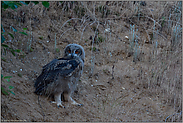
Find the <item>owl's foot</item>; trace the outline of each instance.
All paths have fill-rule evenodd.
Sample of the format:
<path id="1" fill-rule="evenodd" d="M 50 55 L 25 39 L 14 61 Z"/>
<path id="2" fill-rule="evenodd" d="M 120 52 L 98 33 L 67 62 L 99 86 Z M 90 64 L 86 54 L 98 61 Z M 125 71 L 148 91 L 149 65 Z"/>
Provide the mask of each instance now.
<path id="1" fill-rule="evenodd" d="M 63 108 L 65 108 L 65 106 L 63 106 L 61 102 L 62 102 L 61 99 L 61 93 L 58 93 L 54 95 L 54 97 L 55 101 L 50 102 L 52 103 L 56 103 L 58 108 L 61 106 Z"/>
<path id="2" fill-rule="evenodd" d="M 60 107 L 65 108 L 65 106 L 63 106 L 61 102 L 50 101 L 52 102 L 50 103 L 56 103 L 58 108 Z"/>
<path id="3" fill-rule="evenodd" d="M 74 100 L 72 99 L 70 94 L 65 93 L 64 96 L 65 100 L 66 100 L 72 104 L 72 105 L 79 106 L 83 106 L 83 104 L 78 103 Z"/>
<path id="4" fill-rule="evenodd" d="M 78 103 L 70 97 L 71 104 L 74 105 L 79 106 L 83 106 L 83 104 Z"/>

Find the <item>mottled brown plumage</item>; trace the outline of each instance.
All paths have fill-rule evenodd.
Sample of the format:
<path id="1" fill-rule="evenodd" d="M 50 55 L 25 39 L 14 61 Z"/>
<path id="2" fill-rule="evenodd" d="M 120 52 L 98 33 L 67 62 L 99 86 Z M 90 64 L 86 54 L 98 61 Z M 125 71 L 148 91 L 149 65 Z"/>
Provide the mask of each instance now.
<path id="1" fill-rule="evenodd" d="M 64 57 L 59 59 L 55 59 L 43 67 L 42 73 L 40 75 L 37 79 L 34 86 L 36 87 L 35 93 L 39 95 L 54 95 L 55 102 L 51 102 L 53 103 L 57 103 L 57 106 L 61 106 L 64 107 L 62 104 L 61 98 L 61 94 L 64 94 L 64 98 L 69 101 L 72 103 L 70 104 L 78 105 L 82 105 L 78 103 L 71 98 L 71 94 L 73 93 L 76 88 L 77 83 L 79 80 L 81 76 L 83 71 L 85 54 L 84 50 L 82 47 L 82 46 L 75 44 L 70 44 L 68 45 L 67 45 L 64 51 L 65 53 Z"/>

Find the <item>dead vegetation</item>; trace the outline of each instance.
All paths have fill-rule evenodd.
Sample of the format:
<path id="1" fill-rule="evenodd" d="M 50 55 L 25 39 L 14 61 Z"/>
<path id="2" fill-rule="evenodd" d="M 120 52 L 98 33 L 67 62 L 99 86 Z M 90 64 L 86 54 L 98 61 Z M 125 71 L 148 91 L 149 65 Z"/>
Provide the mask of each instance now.
<path id="1" fill-rule="evenodd" d="M 171 2 L 128 2 L 124 1 L 112 2 L 71 2 L 50 2 L 49 8 L 46 8 L 40 3 L 36 5 L 31 2 L 28 6 L 24 5 L 15 10 L 7 9 L 1 13 L 3 29 L 13 34 L 14 38 L 12 39 L 11 35 L 6 35 L 4 44 L 12 48 L 21 50 L 22 52 L 16 52 L 14 57 L 10 51 L 5 52 L 1 46 L 1 55 L 5 60 L 1 60 L 1 73 L 5 76 L 12 76 L 8 84 L 14 87 L 12 90 L 15 94 L 6 95 L 1 92 L 1 121 L 15 120 L 20 121 L 66 121 L 88 121 L 92 122 L 127 121 L 170 121 L 174 121 L 182 122 L 182 2 L 175 1 Z M 58 108 L 49 103 L 49 99 L 40 96 L 40 105 L 38 102 L 37 95 L 34 94 L 34 81 L 41 72 L 42 66 L 51 61 L 52 59 L 62 57 L 64 47 L 70 43 L 76 43 L 82 45 L 86 51 L 85 68 L 78 89 L 74 95 L 75 100 L 85 105 L 82 107 L 76 107 L 69 105 L 65 101 L 66 109 Z M 23 35 L 13 32 L 12 27 L 20 31 L 27 33 L 29 35 Z M 3 81 L 0 87 L 8 88 Z M 27 27 L 27 31 L 22 29 Z"/>

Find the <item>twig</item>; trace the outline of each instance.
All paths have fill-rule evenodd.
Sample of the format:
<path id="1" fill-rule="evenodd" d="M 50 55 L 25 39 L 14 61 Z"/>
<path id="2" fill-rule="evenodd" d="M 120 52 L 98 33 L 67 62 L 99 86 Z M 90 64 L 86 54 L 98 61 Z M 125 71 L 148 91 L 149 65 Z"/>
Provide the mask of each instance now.
<path id="1" fill-rule="evenodd" d="M 39 96 L 38 94 L 38 103 L 40 106 L 43 117 L 43 121 L 45 122 L 45 115 L 42 107 L 40 103 Z"/>
<path id="2" fill-rule="evenodd" d="M 57 46 L 56 37 L 56 32 L 55 35 L 55 53 L 56 51 L 56 44 Z"/>
<path id="3" fill-rule="evenodd" d="M 112 71 L 112 79 L 114 79 L 114 66 L 113 64 Z"/>
<path id="4" fill-rule="evenodd" d="M 171 115 L 168 116 L 165 120 L 166 123 L 167 119 L 171 117 L 172 116 L 176 115 L 176 114 L 181 116 L 182 115 L 182 111 L 179 113 L 175 113 Z"/>

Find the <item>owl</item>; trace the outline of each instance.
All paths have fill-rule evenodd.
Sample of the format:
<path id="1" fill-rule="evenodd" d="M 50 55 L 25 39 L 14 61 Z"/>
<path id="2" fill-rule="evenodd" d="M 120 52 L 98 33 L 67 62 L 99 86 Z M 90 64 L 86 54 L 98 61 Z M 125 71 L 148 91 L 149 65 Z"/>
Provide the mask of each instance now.
<path id="1" fill-rule="evenodd" d="M 54 96 L 54 100 L 56 101 L 52 101 L 52 103 L 56 103 L 58 107 L 60 106 L 64 108 L 65 108 L 62 104 L 61 95 L 63 95 L 65 100 L 66 100 L 72 104 L 75 105 L 81 106 L 82 104 L 77 103 L 76 101 L 71 98 L 72 93 L 76 90 L 76 86 L 82 74 L 84 66 L 85 53 L 83 48 L 81 45 L 75 44 L 68 44 L 64 50 L 64 57 L 62 58 L 52 60 L 52 61 L 44 66 L 43 67 L 42 72 L 36 80 L 34 85 L 35 89 L 35 93 L 38 95 L 50 95 Z"/>

